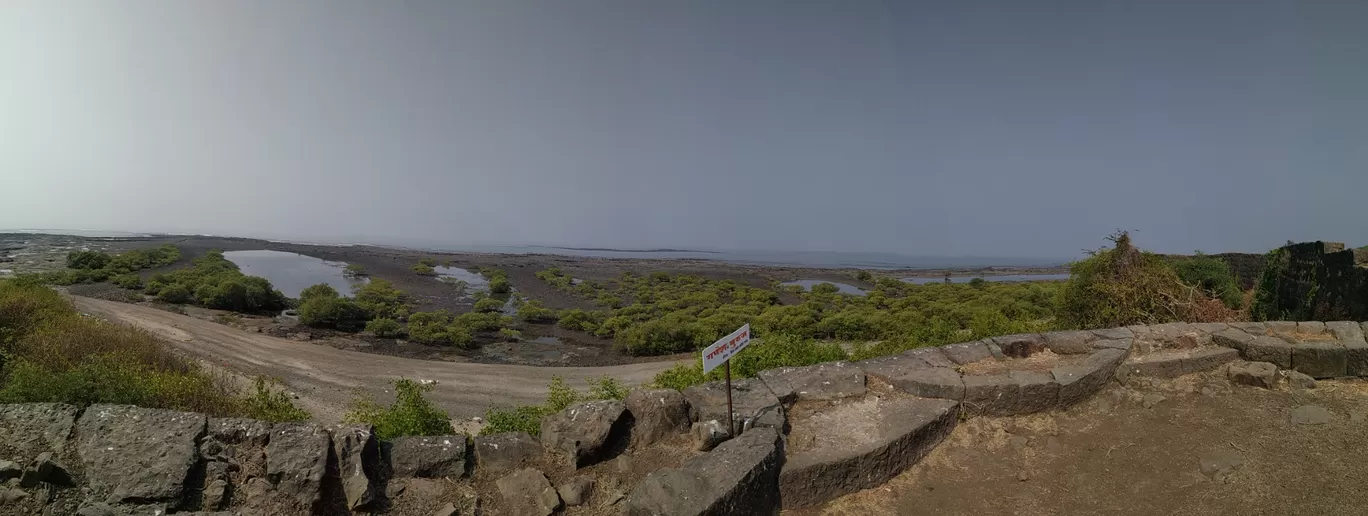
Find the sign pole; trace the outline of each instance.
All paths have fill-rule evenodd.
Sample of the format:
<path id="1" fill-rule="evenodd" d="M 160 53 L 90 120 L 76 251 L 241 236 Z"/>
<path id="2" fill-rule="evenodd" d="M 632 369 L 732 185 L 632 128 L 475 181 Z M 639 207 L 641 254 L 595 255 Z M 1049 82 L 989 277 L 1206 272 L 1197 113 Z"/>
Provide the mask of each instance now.
<path id="1" fill-rule="evenodd" d="M 730 368 L 730 361 L 725 362 L 725 379 L 727 395 L 727 406 L 729 422 L 729 429 L 732 439 L 737 436 L 735 427 L 733 406 L 732 401 L 732 390 Z"/>

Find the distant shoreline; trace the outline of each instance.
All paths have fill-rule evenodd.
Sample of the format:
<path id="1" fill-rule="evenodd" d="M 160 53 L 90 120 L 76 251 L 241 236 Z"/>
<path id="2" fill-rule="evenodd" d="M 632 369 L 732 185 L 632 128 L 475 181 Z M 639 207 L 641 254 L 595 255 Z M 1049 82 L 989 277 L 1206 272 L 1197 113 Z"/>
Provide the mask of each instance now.
<path id="1" fill-rule="evenodd" d="M 541 246 L 550 249 L 556 249 L 595 252 L 611 252 L 634 253 L 691 253 L 714 254 L 723 254 L 718 251 L 714 251 L 683 249 L 662 248 L 652 249 L 628 249 L 606 248 L 590 248 L 572 247 L 550 246 Z"/>

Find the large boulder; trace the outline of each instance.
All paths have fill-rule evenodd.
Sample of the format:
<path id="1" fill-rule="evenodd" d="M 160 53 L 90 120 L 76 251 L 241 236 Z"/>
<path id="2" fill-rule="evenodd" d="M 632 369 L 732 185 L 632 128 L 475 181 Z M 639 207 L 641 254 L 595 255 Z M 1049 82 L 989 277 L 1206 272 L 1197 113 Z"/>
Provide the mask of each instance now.
<path id="1" fill-rule="evenodd" d="M 119 405 L 93 405 L 88 407 L 77 423 L 77 449 L 82 461 L 87 482 L 96 492 L 106 495 L 110 503 L 129 501 L 175 501 L 181 498 L 187 477 L 199 459 L 197 442 L 206 432 L 207 417 L 201 414 Z"/>
<path id="2" fill-rule="evenodd" d="M 1227 376 L 1232 383 L 1260 387 L 1267 389 L 1274 389 L 1278 380 L 1278 369 L 1276 365 L 1265 362 L 1235 362 L 1227 369 Z"/>
<path id="3" fill-rule="evenodd" d="M 243 444 L 257 446 L 265 446 L 269 440 L 272 427 L 272 423 L 258 420 L 242 418 L 209 418 L 207 437 L 225 444 Z"/>
<path id="4" fill-rule="evenodd" d="M 1304 341 L 1296 343 L 1291 350 L 1292 370 L 1298 371 L 1314 378 L 1328 378 L 1341 377 L 1346 375 L 1348 364 L 1347 350 L 1338 340 L 1329 341 Z"/>
<path id="5" fill-rule="evenodd" d="M 379 491 L 380 467 L 380 454 L 373 427 L 366 426 L 342 426 L 332 429 L 332 445 L 348 509 L 355 510 L 370 504 L 378 498 Z"/>
<path id="6" fill-rule="evenodd" d="M 963 402 L 966 413 L 978 415 L 1012 415 L 1018 413 L 1018 407 L 1020 400 L 1020 386 L 1009 374 L 991 374 L 987 375 L 964 375 L 962 379 L 964 386 L 964 395 Z"/>
<path id="7" fill-rule="evenodd" d="M 982 340 L 973 342 L 950 344 L 939 347 L 941 352 L 952 362 L 957 365 L 962 365 L 993 358 L 993 354 Z"/>
<path id="8" fill-rule="evenodd" d="M 1346 348 L 1346 374 L 1352 376 L 1368 376 L 1368 344 L 1365 340 L 1364 332 L 1358 323 L 1345 321 L 1327 323 L 1327 328 L 1340 342 Z"/>
<path id="9" fill-rule="evenodd" d="M 569 458 L 571 467 L 583 467 L 608 458 L 627 437 L 632 421 L 624 403 L 616 400 L 599 400 L 573 404 L 560 412 L 544 418 L 541 425 L 541 437 L 543 446 L 547 449 L 565 454 Z"/>
<path id="10" fill-rule="evenodd" d="M 1274 364 L 1283 369 L 1292 369 L 1292 345 L 1286 341 L 1276 337 L 1264 335 L 1257 335 L 1244 344 L 1240 354 L 1247 360 L 1269 362 Z"/>
<path id="11" fill-rule="evenodd" d="M 782 367 L 763 371 L 758 375 L 772 393 L 783 403 L 790 405 L 800 400 L 825 401 L 862 396 L 866 393 L 865 372 L 859 367 L 849 362 L 839 361 L 803 367 Z"/>
<path id="12" fill-rule="evenodd" d="M 1010 335 L 993 337 L 994 342 L 999 345 L 1005 356 L 1013 358 L 1025 358 L 1043 350 L 1047 349 L 1044 338 L 1039 334 L 1016 334 Z"/>
<path id="13" fill-rule="evenodd" d="M 79 410 L 74 406 L 55 403 L 28 403 L 20 404 L 0 405 L 0 442 L 13 451 L 16 456 L 0 458 L 18 461 L 25 461 L 44 451 L 63 452 L 72 433 Z"/>
<path id="14" fill-rule="evenodd" d="M 1047 349 L 1057 354 L 1086 354 L 1092 351 L 1090 343 L 1099 339 L 1094 333 L 1086 331 L 1060 331 L 1042 334 Z"/>
<path id="15" fill-rule="evenodd" d="M 688 402 L 680 392 L 672 389 L 638 389 L 630 392 L 624 401 L 625 406 L 632 416 L 631 444 L 634 449 L 652 445 L 673 435 L 683 434 L 688 431 L 690 423 Z"/>
<path id="16" fill-rule="evenodd" d="M 899 398 L 869 398 L 840 405 L 794 423 L 780 479 L 783 507 L 787 509 L 812 507 L 846 494 L 881 485 L 919 461 L 953 429 L 958 417 L 957 403 L 953 401 L 903 397 Z"/>
<path id="17" fill-rule="evenodd" d="M 650 473 L 633 489 L 624 502 L 623 514 L 627 516 L 764 515 L 777 515 L 780 510 L 779 474 L 784 460 L 782 435 L 775 429 L 760 426 L 720 445 L 710 452 L 687 460 L 678 468 L 665 468 Z"/>
<path id="18" fill-rule="evenodd" d="M 782 430 L 786 422 L 782 403 L 760 378 L 749 378 L 733 381 L 732 399 L 736 426 L 739 432 L 743 432 L 751 428 L 766 427 Z M 717 420 L 726 426 L 728 420 L 727 405 L 727 394 L 724 382 L 710 382 L 686 388 L 682 393 L 689 403 L 691 421 L 695 422 Z"/>
<path id="19" fill-rule="evenodd" d="M 458 478 L 465 475 L 467 458 L 467 437 L 463 435 L 448 435 L 444 436 L 405 436 L 395 438 L 386 446 L 394 477 L 421 477 L 432 478 L 443 477 Z"/>
<path id="20" fill-rule="evenodd" d="M 305 507 L 312 507 L 321 497 L 322 481 L 326 473 L 331 437 L 327 430 L 316 425 L 304 423 L 282 423 L 274 426 L 266 449 L 267 463 L 267 479 L 274 485 L 277 492 L 290 497 Z"/>
<path id="21" fill-rule="evenodd" d="M 1059 406 L 1069 406 L 1079 402 L 1101 389 L 1126 357 L 1126 352 L 1115 349 L 1103 349 L 1094 352 L 1078 365 L 1056 367 L 1050 371 L 1059 386 Z"/>
<path id="22" fill-rule="evenodd" d="M 560 508 L 562 504 L 557 491 L 542 472 L 534 469 L 521 469 L 496 481 L 496 486 L 505 502 L 504 513 L 514 516 L 548 516 Z"/>
<path id="23" fill-rule="evenodd" d="M 495 475 L 515 470 L 529 464 L 543 453 L 543 448 L 537 440 L 525 432 L 507 432 L 474 437 L 474 455 L 479 468 L 484 474 Z"/>

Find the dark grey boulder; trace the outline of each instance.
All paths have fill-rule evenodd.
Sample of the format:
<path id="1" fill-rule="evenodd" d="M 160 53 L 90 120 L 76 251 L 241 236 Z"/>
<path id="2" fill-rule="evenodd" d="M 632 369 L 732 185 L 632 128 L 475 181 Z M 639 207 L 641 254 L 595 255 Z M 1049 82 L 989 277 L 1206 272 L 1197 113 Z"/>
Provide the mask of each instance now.
<path id="1" fill-rule="evenodd" d="M 1214 334 L 1230 328 L 1229 323 L 1216 322 L 1212 323 L 1192 323 L 1191 326 L 1201 332 L 1209 334 Z"/>
<path id="2" fill-rule="evenodd" d="M 1276 365 L 1266 362 L 1236 362 L 1231 365 L 1227 372 L 1227 377 L 1232 383 L 1259 387 L 1267 389 L 1274 389 L 1278 380 L 1278 369 Z"/>
<path id="3" fill-rule="evenodd" d="M 52 452 L 43 452 L 36 457 L 22 473 L 20 479 L 20 488 L 31 488 L 36 486 L 41 482 L 63 487 L 74 487 L 74 482 L 67 467 L 54 460 Z"/>
<path id="4" fill-rule="evenodd" d="M 687 401 L 681 393 L 672 389 L 637 389 L 630 392 L 623 402 L 633 419 L 633 425 L 631 431 L 631 445 L 635 448 L 645 447 L 675 435 L 686 433 L 690 427 L 689 406 Z"/>
<path id="5" fill-rule="evenodd" d="M 866 393 L 866 373 L 858 366 L 849 362 L 839 361 L 803 367 L 781 367 L 760 372 L 759 377 L 779 400 L 788 406 L 800 400 L 825 401 L 862 396 Z"/>
<path id="6" fill-rule="evenodd" d="M 368 425 L 340 426 L 332 428 L 332 442 L 333 453 L 337 460 L 338 471 L 348 509 L 355 510 L 370 504 L 379 498 L 380 491 L 381 461 L 378 442 L 374 434 L 374 428 Z M 464 449 L 464 436 L 460 436 L 462 444 Z"/>
<path id="7" fill-rule="evenodd" d="M 272 426 L 270 422 L 241 418 L 212 418 L 208 419 L 208 437 L 224 444 L 242 444 L 258 446 L 264 446 L 268 443 Z"/>
<path id="8" fill-rule="evenodd" d="M 992 358 L 992 354 L 984 343 L 980 341 L 951 344 L 939 347 L 942 353 L 952 362 L 957 365 L 962 365 Z"/>
<path id="9" fill-rule="evenodd" d="M 1230 327 L 1247 333 L 1252 336 L 1257 335 L 1267 335 L 1269 330 L 1267 325 L 1263 322 L 1233 322 L 1228 323 Z"/>
<path id="10" fill-rule="evenodd" d="M 19 478 L 23 470 L 18 464 L 12 461 L 4 460 L 0 460 L 0 485 L 12 478 Z"/>
<path id="11" fill-rule="evenodd" d="M 1134 339 L 1130 338 L 1124 339 L 1107 339 L 1097 340 L 1090 343 L 1092 350 L 1109 349 L 1115 349 L 1123 351 L 1129 351 L 1132 346 Z"/>
<path id="12" fill-rule="evenodd" d="M 1292 369 L 1305 374 L 1314 378 L 1332 378 L 1346 376 L 1348 367 L 1347 349 L 1337 341 L 1304 341 L 1293 345 L 1291 352 Z"/>
<path id="13" fill-rule="evenodd" d="M 933 367 L 939 367 L 952 368 L 958 365 L 949 358 L 941 347 L 923 347 L 910 350 L 903 353 L 904 356 L 914 357 Z"/>
<path id="14" fill-rule="evenodd" d="M 1121 366 L 1126 370 L 1127 375 L 1163 378 L 1173 378 L 1185 374 L 1184 367 L 1184 356 L 1170 352 L 1161 352 L 1137 356 L 1132 356 Z"/>
<path id="15" fill-rule="evenodd" d="M 593 477 L 585 476 L 576 476 L 558 486 L 557 491 L 562 501 L 568 506 L 578 506 L 586 503 L 595 485 L 595 481 Z"/>
<path id="16" fill-rule="evenodd" d="M 1327 324 L 1327 329 L 1337 337 L 1346 350 L 1346 374 L 1352 376 L 1368 376 L 1368 342 L 1366 342 L 1362 328 L 1354 329 L 1359 324 L 1352 322 L 1336 322 Z"/>
<path id="17" fill-rule="evenodd" d="M 1188 354 L 1183 361 L 1183 374 L 1190 374 L 1214 370 L 1223 365 L 1239 358 L 1238 351 L 1230 348 L 1220 347 L 1204 347 Z"/>
<path id="18" fill-rule="evenodd" d="M 1135 335 L 1133 331 L 1128 328 L 1122 327 L 1118 328 L 1113 328 L 1092 330 L 1092 333 L 1102 340 L 1127 340 L 1132 339 Z"/>
<path id="19" fill-rule="evenodd" d="M 863 361 L 858 363 L 865 371 L 867 375 L 883 381 L 903 391 L 917 396 L 957 400 L 964 399 L 965 387 L 961 375 L 951 368 L 934 366 L 924 361 L 921 356 L 905 355 L 898 355 L 892 357 Z"/>
<path id="20" fill-rule="evenodd" d="M 92 405 L 86 409 L 76 425 L 77 449 L 84 467 L 84 475 L 90 487 L 113 503 L 135 500 L 141 502 L 178 500 L 182 495 L 187 477 L 198 460 L 197 442 L 206 432 L 207 417 L 201 414 L 119 405 Z"/>
<path id="21" fill-rule="evenodd" d="M 754 515 L 777 515 L 780 510 L 779 474 L 784 460 L 782 436 L 775 428 L 762 427 L 745 432 L 738 437 L 723 443 L 711 452 L 689 459 L 679 468 L 665 468 L 650 473 L 632 490 L 623 503 L 622 513 L 627 516 L 649 516 Z"/>
<path id="22" fill-rule="evenodd" d="M 782 430 L 785 424 L 783 404 L 759 377 L 733 381 L 733 407 L 738 432 L 744 432 L 750 428 L 767 427 Z M 717 420 L 726 425 L 728 420 L 725 383 L 721 382 L 711 382 L 686 388 L 682 393 L 689 403 L 691 421 L 695 422 Z"/>
<path id="23" fill-rule="evenodd" d="M 1286 375 L 1288 386 L 1297 389 L 1313 389 L 1317 387 L 1317 383 L 1315 379 L 1306 374 L 1295 371 L 1285 371 Z"/>
<path id="24" fill-rule="evenodd" d="M 1291 360 L 1292 348 L 1291 344 L 1279 338 L 1263 335 L 1257 335 L 1243 345 L 1241 352 L 1242 357 L 1250 361 L 1270 362 L 1282 369 L 1291 369 L 1292 365 Z"/>
<path id="25" fill-rule="evenodd" d="M 557 492 L 543 473 L 534 469 L 520 469 L 496 481 L 496 486 L 504 501 L 506 513 L 513 516 L 547 516 L 561 508 L 561 501 Z"/>
<path id="26" fill-rule="evenodd" d="M 1012 371 L 1007 374 L 1018 385 L 1019 397 L 1014 414 L 1026 414 L 1044 411 L 1053 408 L 1058 404 L 1060 387 L 1051 374 L 1031 371 Z"/>
<path id="27" fill-rule="evenodd" d="M 599 400 L 573 404 L 560 412 L 544 418 L 541 425 L 541 442 L 546 449 L 567 455 L 572 467 L 583 467 L 608 458 L 620 441 L 625 443 L 631 424 L 631 417 L 623 403 L 616 400 Z"/>
<path id="28" fill-rule="evenodd" d="M 723 442 L 731 438 L 731 430 L 728 423 L 716 420 L 709 420 L 693 423 L 690 431 L 694 449 L 698 451 L 707 451 L 711 450 Z"/>
<path id="29" fill-rule="evenodd" d="M 1011 335 L 993 337 L 993 339 L 1001 348 L 1005 356 L 1012 358 L 1025 358 L 1046 349 L 1044 338 L 1038 334 L 1017 334 Z"/>
<path id="30" fill-rule="evenodd" d="M 22 462 L 27 461 L 43 451 L 54 451 L 60 454 L 66 449 L 67 439 L 71 436 L 79 410 L 75 406 L 55 403 L 0 404 L 0 442 L 13 451 L 14 455 L 0 458 Z"/>
<path id="31" fill-rule="evenodd" d="M 1047 349 L 1057 354 L 1089 354 L 1093 349 L 1090 343 L 1098 339 L 1094 333 L 1086 331 L 1059 331 L 1042 334 Z"/>
<path id="32" fill-rule="evenodd" d="M 387 449 L 394 477 L 451 478 L 460 478 L 466 474 L 467 448 L 467 437 L 463 434 L 440 436 L 408 436 L 398 437 L 391 440 Z"/>
<path id="33" fill-rule="evenodd" d="M 218 510 L 224 507 L 227 500 L 229 485 L 227 481 L 223 479 L 214 479 L 207 482 L 202 492 L 201 501 L 203 507 L 207 510 Z"/>
<path id="34" fill-rule="evenodd" d="M 275 487 L 275 491 L 296 501 L 306 507 L 311 507 L 321 498 L 321 486 L 326 470 L 331 437 L 327 430 L 316 425 L 304 423 L 283 423 L 274 425 L 266 450 L 267 462 L 267 478 Z"/>
<path id="35" fill-rule="evenodd" d="M 963 408 L 967 413 L 975 415 L 1012 415 L 1017 413 L 1020 400 L 1020 385 L 1007 374 L 998 375 L 964 375 L 962 379 L 964 386 Z"/>
<path id="36" fill-rule="evenodd" d="M 543 454 L 543 448 L 537 440 L 525 432 L 508 432 L 490 435 L 475 436 L 473 447 L 477 465 L 484 474 L 495 475 L 518 469 L 531 463 Z"/>
<path id="37" fill-rule="evenodd" d="M 1104 349 L 1092 353 L 1079 365 L 1057 367 L 1051 370 L 1055 380 L 1060 386 L 1059 397 L 1060 406 L 1068 406 L 1079 402 L 1101 389 L 1126 357 L 1124 350 Z"/>
<path id="38" fill-rule="evenodd" d="M 801 450 L 788 452 L 779 478 L 784 509 L 797 509 L 816 506 L 846 494 L 881 485 L 909 468 L 921 459 L 950 433 L 959 418 L 955 401 L 912 398 L 884 398 L 861 400 L 834 407 L 795 424 L 794 434 L 811 435 L 815 442 Z"/>

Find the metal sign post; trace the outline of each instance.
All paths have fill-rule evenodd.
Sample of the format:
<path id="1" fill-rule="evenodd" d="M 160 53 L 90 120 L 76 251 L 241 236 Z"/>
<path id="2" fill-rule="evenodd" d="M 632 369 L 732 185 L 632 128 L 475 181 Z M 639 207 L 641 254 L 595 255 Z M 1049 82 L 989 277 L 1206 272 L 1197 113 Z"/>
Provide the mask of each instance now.
<path id="1" fill-rule="evenodd" d="M 729 359 L 750 344 L 750 324 L 746 324 L 732 333 L 720 339 L 702 351 L 703 367 L 705 375 L 720 365 L 724 366 L 729 428 L 732 437 L 736 437 L 736 432 L 732 399 L 732 391 Z"/>

